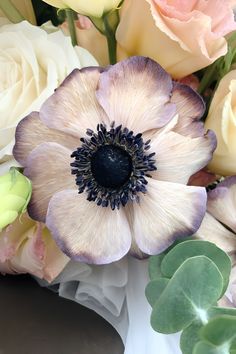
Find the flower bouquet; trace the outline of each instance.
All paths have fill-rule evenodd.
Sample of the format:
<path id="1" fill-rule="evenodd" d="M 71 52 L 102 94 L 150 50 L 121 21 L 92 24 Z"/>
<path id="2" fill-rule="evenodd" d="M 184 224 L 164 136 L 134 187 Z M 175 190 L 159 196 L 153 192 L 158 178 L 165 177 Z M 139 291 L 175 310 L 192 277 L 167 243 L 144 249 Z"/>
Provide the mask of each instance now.
<path id="1" fill-rule="evenodd" d="M 16 1 L 5 0 L 0 3 L 1 14 L 0 23 L 1 106 L 0 138 L 0 271 L 4 274 L 30 273 L 40 285 L 53 289 L 61 296 L 93 309 L 113 325 L 123 340 L 126 354 L 153 354 L 158 351 L 163 354 L 231 354 L 236 352 L 236 103 L 236 23 L 234 19 L 234 1 L 200 0 L 196 1 L 144 0 L 34 0 Z"/>

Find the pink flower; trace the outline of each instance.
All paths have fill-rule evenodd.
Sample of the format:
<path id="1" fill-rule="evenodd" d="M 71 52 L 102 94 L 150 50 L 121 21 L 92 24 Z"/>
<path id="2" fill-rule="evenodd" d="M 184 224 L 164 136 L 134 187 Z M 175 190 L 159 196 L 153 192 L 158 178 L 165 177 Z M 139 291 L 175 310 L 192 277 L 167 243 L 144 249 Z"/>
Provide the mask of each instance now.
<path id="1" fill-rule="evenodd" d="M 197 237 L 214 243 L 226 252 L 231 257 L 232 265 L 232 269 L 230 279 L 229 292 L 231 296 L 232 303 L 236 306 L 236 176 L 226 178 L 223 182 L 218 184 L 216 188 L 208 192 L 207 212 L 197 233 Z"/>
<path id="2" fill-rule="evenodd" d="M 121 258 L 129 251 L 139 256 L 161 252 L 173 243 L 175 239 L 190 235 L 198 229 L 205 213 L 206 201 L 206 190 L 200 187 L 186 186 L 190 177 L 209 162 L 216 144 L 213 132 L 204 133 L 203 125 L 199 120 L 204 111 L 203 100 L 190 88 L 181 84 L 173 83 L 169 75 L 156 63 L 148 58 L 134 57 L 127 60 L 104 69 L 96 67 L 73 71 L 51 97 L 44 103 L 39 114 L 34 113 L 25 118 L 17 127 L 14 156 L 25 168 L 25 174 L 32 180 L 33 188 L 32 198 L 28 209 L 31 216 L 40 221 L 45 221 L 60 248 L 70 257 L 76 260 L 99 264 L 112 262 Z"/>
<path id="3" fill-rule="evenodd" d="M 132 55 L 145 55 L 155 60 L 161 64 L 166 71 L 176 78 L 181 78 L 190 74 L 209 65 L 227 52 L 227 43 L 224 37 L 225 36 L 236 29 L 232 7 L 230 0 L 179 0 L 175 1 L 171 0 L 126 0 L 121 13 L 121 20 L 117 32 L 117 40 L 122 50 L 119 54 L 119 59 Z"/>
<path id="4" fill-rule="evenodd" d="M 0 234 L 0 272 L 13 274 L 20 273 L 29 273 L 50 282 L 60 273 L 68 262 L 69 258 L 60 251 L 51 236 L 49 231 L 44 224 L 34 221 L 25 214 L 19 218 L 12 224 L 3 230 Z"/>

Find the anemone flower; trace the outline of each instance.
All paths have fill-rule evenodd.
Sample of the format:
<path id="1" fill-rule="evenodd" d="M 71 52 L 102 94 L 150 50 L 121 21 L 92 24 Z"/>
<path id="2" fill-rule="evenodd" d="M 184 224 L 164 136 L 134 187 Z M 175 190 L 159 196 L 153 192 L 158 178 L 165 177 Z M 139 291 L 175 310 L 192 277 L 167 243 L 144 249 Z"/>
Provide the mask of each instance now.
<path id="1" fill-rule="evenodd" d="M 205 213 L 206 203 L 206 193 L 204 188 L 187 185 L 189 178 L 207 164 L 211 158 L 216 143 L 214 134 L 210 131 L 204 134 L 203 125 L 199 120 L 204 111 L 203 100 L 190 88 L 181 84 L 173 83 L 169 75 L 156 63 L 150 59 L 142 57 L 133 57 L 104 69 L 93 67 L 73 71 L 56 91 L 43 105 L 39 113 L 33 113 L 20 122 L 17 128 L 14 156 L 25 168 L 24 173 L 32 180 L 33 192 L 28 211 L 32 218 L 45 222 L 60 248 L 72 259 L 89 263 L 103 264 L 115 261 L 124 256 L 128 251 L 140 257 L 161 252 L 173 243 L 176 239 L 193 234 L 199 227 Z"/>
<path id="2" fill-rule="evenodd" d="M 198 238 L 215 243 L 219 247 L 223 249 L 230 256 L 232 264 L 232 269 L 230 277 L 230 282 L 228 292 L 233 305 L 236 306 L 236 176 L 232 176 L 227 178 L 217 185 L 216 188 L 208 192 L 207 208 L 207 212 L 199 229 L 196 235 Z"/>

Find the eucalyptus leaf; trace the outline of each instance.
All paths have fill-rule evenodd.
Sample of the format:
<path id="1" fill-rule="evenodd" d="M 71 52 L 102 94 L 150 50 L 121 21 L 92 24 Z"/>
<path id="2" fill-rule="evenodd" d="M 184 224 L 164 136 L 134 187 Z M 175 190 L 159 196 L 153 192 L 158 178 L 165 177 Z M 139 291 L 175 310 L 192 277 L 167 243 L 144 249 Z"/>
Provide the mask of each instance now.
<path id="1" fill-rule="evenodd" d="M 210 308 L 207 313 L 208 317 L 208 318 L 212 318 L 221 315 L 225 315 L 236 316 L 236 308 L 227 308 L 217 307 L 215 306 Z"/>
<path id="2" fill-rule="evenodd" d="M 202 341 L 199 341 L 195 346 L 192 354 L 232 354 L 229 350 L 229 348 L 225 346 L 219 347 L 217 347 L 210 343 Z"/>
<path id="3" fill-rule="evenodd" d="M 211 343 L 216 346 L 232 347 L 232 349 L 236 349 L 236 317 L 227 315 L 222 315 L 211 319 L 200 331 L 200 335 L 202 339 Z"/>
<path id="4" fill-rule="evenodd" d="M 197 343 L 201 340 L 199 332 L 203 325 L 201 322 L 197 321 L 196 321 L 192 323 L 187 327 L 185 328 L 181 334 L 180 343 L 180 347 L 182 351 L 183 354 L 191 354 L 193 353 L 193 349 L 196 344 Z"/>
<path id="5" fill-rule="evenodd" d="M 214 262 L 205 256 L 197 256 L 188 259 L 181 265 L 170 280 L 157 301 L 154 306 L 151 317 L 151 324 L 154 330 L 163 333 L 174 333 L 179 331 L 186 327 L 195 320 L 200 320 L 204 322 L 207 311 L 217 300 L 222 292 L 223 284 L 223 277 Z"/>
<path id="6" fill-rule="evenodd" d="M 175 246 L 164 258 L 161 263 L 161 271 L 164 277 L 170 278 L 185 260 L 191 257 L 203 255 L 211 259 L 215 263 L 222 275 L 224 281 L 222 294 L 224 293 L 228 285 L 231 268 L 231 263 L 230 259 L 227 254 L 211 242 L 199 240 L 189 240 Z"/>
<path id="7" fill-rule="evenodd" d="M 161 268 L 161 263 L 165 255 L 166 254 L 159 254 L 161 255 L 151 256 L 149 259 L 148 267 L 149 275 L 150 279 L 152 280 L 156 279 L 160 277 L 162 277 Z"/>
<path id="8" fill-rule="evenodd" d="M 159 298 L 166 287 L 169 281 L 169 279 L 165 278 L 159 278 L 149 282 L 145 290 L 145 294 L 149 303 L 152 307 L 154 306 L 156 302 Z"/>

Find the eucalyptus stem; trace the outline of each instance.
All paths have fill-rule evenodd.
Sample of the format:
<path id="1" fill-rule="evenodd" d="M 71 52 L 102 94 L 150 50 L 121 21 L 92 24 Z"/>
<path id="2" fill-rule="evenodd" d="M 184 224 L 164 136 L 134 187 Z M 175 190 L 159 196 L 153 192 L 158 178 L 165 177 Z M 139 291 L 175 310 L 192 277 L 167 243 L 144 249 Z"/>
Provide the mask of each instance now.
<path id="1" fill-rule="evenodd" d="M 18 23 L 24 20 L 24 18 L 17 8 L 13 4 L 10 0 L 0 0 L 0 7 L 10 21 L 14 23 Z"/>
<path id="2" fill-rule="evenodd" d="M 74 21 L 74 15 L 73 10 L 69 9 L 66 9 L 66 19 L 68 24 L 71 40 L 73 46 L 74 46 L 78 45 L 76 31 L 76 29 Z"/>

